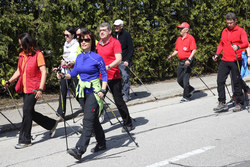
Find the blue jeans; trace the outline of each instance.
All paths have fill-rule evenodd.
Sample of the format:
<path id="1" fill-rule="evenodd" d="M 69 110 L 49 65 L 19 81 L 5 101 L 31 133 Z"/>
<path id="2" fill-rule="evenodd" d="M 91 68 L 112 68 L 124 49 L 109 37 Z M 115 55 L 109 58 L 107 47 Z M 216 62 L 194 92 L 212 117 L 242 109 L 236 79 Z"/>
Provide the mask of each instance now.
<path id="1" fill-rule="evenodd" d="M 129 71 L 130 64 L 128 67 L 124 65 L 124 64 L 123 60 L 122 62 L 119 66 L 120 71 L 122 78 L 123 82 L 122 83 L 122 92 L 125 97 L 125 98 L 129 99 L 130 97 L 130 83 L 129 79 L 130 75 L 130 69 Z"/>

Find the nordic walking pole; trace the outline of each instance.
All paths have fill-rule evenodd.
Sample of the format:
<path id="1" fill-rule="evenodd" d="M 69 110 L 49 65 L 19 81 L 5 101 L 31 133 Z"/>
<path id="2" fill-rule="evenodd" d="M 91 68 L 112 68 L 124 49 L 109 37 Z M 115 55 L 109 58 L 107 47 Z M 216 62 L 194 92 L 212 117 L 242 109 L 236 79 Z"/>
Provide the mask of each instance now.
<path id="1" fill-rule="evenodd" d="M 76 123 L 74 119 L 74 117 L 73 113 L 74 115 L 73 111 L 73 107 L 72 106 L 70 93 L 68 84 L 68 80 L 66 79 L 65 78 L 66 84 L 66 85 L 68 93 L 70 105 L 73 118 L 71 119 L 73 119 L 73 123 Z"/>
<path id="2" fill-rule="evenodd" d="M 236 51 L 235 50 L 236 59 L 239 72 L 240 72 L 240 68 L 238 59 Z M 232 40 L 231 42 L 232 46 L 233 46 Z"/>
<path id="3" fill-rule="evenodd" d="M 69 150 L 68 145 L 67 134 L 66 123 L 65 119 L 63 119 L 64 123 L 65 136 L 66 144 L 66 151 Z M 59 86 L 60 90 L 59 89 L 60 92 L 61 102 L 64 118 L 65 116 L 65 114 L 63 102 L 62 92 L 61 85 L 59 82 Z M 57 73 L 59 74 L 63 74 L 61 72 L 61 68 L 57 68 Z M 58 115 L 60 115 L 59 113 Z"/>
<path id="4" fill-rule="evenodd" d="M 155 99 L 156 100 L 158 100 L 149 90 L 143 83 L 137 75 L 127 66 L 127 67 L 133 75 L 137 78 L 138 78 L 138 79 L 140 82 L 146 89 Z"/>
<path id="5" fill-rule="evenodd" d="M 44 97 L 41 97 L 44 102 L 56 113 L 56 110 L 48 103 L 49 102 L 45 100 Z M 78 132 L 69 125 L 67 121 L 66 122 L 67 124 L 74 132 L 75 133 L 78 135 Z M 59 116 L 63 121 L 64 119 L 60 114 Z M 35 92 L 37 92 L 37 90 L 32 90 Z"/>
<path id="6" fill-rule="evenodd" d="M 130 86 L 130 89 L 135 96 L 137 96 L 137 95 Z"/>
<path id="7" fill-rule="evenodd" d="M 69 150 L 68 145 L 67 135 L 66 122 L 64 118 L 63 122 L 64 120 L 64 127 L 65 133 L 66 147 L 66 151 Z M 61 87 L 61 83 L 60 85 L 60 91 L 61 101 L 62 109 L 64 113 L 64 117 L 65 117 L 65 113 L 64 109 L 63 100 Z"/>
<path id="8" fill-rule="evenodd" d="M 14 103 L 16 108 L 19 113 L 19 114 L 21 117 L 22 118 L 23 118 L 17 104 L 10 91 L 8 87 L 6 87 L 6 88 L 8 92 L 11 97 L 11 98 Z M 5 85 L 5 81 L 2 77 L 1 79 L 1 82 L 3 86 Z"/>
<path id="9" fill-rule="evenodd" d="M 124 128 L 128 135 L 135 144 L 138 148 L 139 147 L 138 143 L 136 143 L 134 139 L 131 135 L 126 126 L 121 123 L 121 122 L 117 117 L 113 111 L 107 104 L 105 100 L 103 98 L 103 101 L 108 107 L 114 116 L 118 121 L 123 128 Z"/>
<path id="10" fill-rule="evenodd" d="M 18 130 L 20 131 L 20 129 L 13 123 L 1 112 L 0 112 L 3 117 L 7 120 L 8 120 L 9 123 Z"/>
<path id="11" fill-rule="evenodd" d="M 215 94 L 213 92 L 208 86 L 201 78 L 198 74 L 199 73 L 194 72 L 197 76 L 203 83 L 210 91 L 215 97 Z"/>

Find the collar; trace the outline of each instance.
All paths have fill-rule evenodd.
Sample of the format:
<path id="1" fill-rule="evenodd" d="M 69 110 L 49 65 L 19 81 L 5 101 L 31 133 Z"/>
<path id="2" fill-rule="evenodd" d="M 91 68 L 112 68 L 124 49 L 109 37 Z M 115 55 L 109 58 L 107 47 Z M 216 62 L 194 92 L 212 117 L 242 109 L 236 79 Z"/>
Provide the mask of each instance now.
<path id="1" fill-rule="evenodd" d="M 237 24 L 232 30 L 228 30 L 230 29 L 226 28 L 227 31 L 236 31 L 240 28 L 239 27 Z"/>
<path id="2" fill-rule="evenodd" d="M 182 40 L 186 39 L 190 36 L 188 32 L 187 34 L 184 38 L 181 36 L 180 36 Z"/>
<path id="3" fill-rule="evenodd" d="M 103 43 L 103 42 L 102 38 L 99 43 L 102 47 L 103 46 L 109 44 L 111 41 L 112 43 L 113 38 L 112 34 L 106 43 Z"/>

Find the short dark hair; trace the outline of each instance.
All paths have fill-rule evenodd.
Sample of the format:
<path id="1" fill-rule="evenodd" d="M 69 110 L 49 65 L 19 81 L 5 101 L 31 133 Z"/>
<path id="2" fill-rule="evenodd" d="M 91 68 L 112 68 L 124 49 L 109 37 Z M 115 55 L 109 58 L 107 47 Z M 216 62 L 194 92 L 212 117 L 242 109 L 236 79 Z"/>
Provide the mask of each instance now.
<path id="1" fill-rule="evenodd" d="M 228 20 L 236 20 L 236 16 L 235 13 L 231 12 L 230 12 L 226 14 L 225 19 Z"/>
<path id="2" fill-rule="evenodd" d="M 18 38 L 21 42 L 21 47 L 22 45 L 21 51 L 25 51 L 27 53 L 32 53 L 33 56 L 35 54 L 37 49 L 36 42 L 36 41 L 30 34 L 26 33 L 23 33 L 19 35 Z"/>
<path id="3" fill-rule="evenodd" d="M 70 32 L 73 36 L 74 34 L 74 38 L 76 38 L 76 29 L 77 31 L 76 27 L 72 26 L 70 26 L 66 28 L 66 31 Z"/>
<path id="4" fill-rule="evenodd" d="M 95 36 L 91 31 L 86 28 L 85 27 L 85 31 L 84 28 L 82 32 L 81 30 L 81 34 L 80 38 L 82 38 L 86 35 L 89 35 L 91 39 L 91 51 L 95 52 L 96 51 L 96 47 Z"/>
<path id="5" fill-rule="evenodd" d="M 83 26 L 79 26 L 79 27 L 78 26 L 76 30 L 78 30 L 79 28 L 80 31 L 81 32 L 89 30 Z"/>

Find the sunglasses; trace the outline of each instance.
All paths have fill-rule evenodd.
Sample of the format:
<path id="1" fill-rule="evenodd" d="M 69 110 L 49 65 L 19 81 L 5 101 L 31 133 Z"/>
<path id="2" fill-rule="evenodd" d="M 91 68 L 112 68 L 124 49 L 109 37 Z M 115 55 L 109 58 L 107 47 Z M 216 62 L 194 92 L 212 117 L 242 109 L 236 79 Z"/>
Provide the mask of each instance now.
<path id="1" fill-rule="evenodd" d="M 69 34 L 64 34 L 64 36 L 69 37 Z"/>
<path id="2" fill-rule="evenodd" d="M 77 38 L 80 38 L 81 34 L 76 34 Z"/>
<path id="3" fill-rule="evenodd" d="M 86 39 L 78 39 L 80 43 L 84 41 L 85 42 L 90 42 L 92 40 L 88 38 Z"/>

